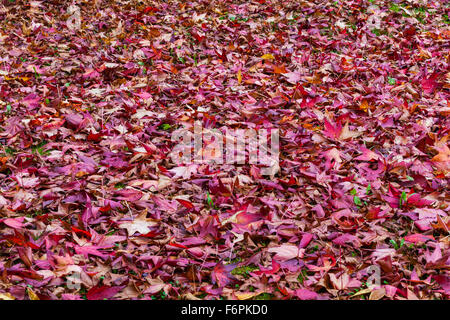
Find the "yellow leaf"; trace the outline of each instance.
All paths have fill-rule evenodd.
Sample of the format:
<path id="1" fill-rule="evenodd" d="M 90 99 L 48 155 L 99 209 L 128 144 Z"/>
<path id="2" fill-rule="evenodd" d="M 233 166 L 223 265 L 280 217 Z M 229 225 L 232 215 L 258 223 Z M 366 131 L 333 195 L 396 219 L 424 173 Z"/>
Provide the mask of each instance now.
<path id="1" fill-rule="evenodd" d="M 9 293 L 0 293 L 0 300 L 15 300 L 15 297 L 13 296 Z"/>
<path id="2" fill-rule="evenodd" d="M 36 293 L 33 292 L 31 288 L 28 287 L 27 290 L 28 295 L 31 301 L 32 300 L 40 300 L 38 296 L 37 297 Z"/>
<path id="3" fill-rule="evenodd" d="M 271 54 L 263 54 L 265 55 L 261 56 L 261 59 L 266 60 L 273 60 L 274 58 L 275 57 Z"/>
<path id="4" fill-rule="evenodd" d="M 239 70 L 237 76 L 238 82 L 240 85 L 242 81 L 242 77 L 241 70 Z"/>
<path id="5" fill-rule="evenodd" d="M 367 111 L 370 107 L 366 100 L 362 100 L 364 101 L 360 104 L 359 108 L 365 112 L 367 112 Z"/>
<path id="6" fill-rule="evenodd" d="M 31 31 L 31 29 L 27 28 L 23 23 L 22 28 L 23 35 L 24 33 L 26 36 L 30 35 Z"/>
<path id="7" fill-rule="evenodd" d="M 238 292 L 234 294 L 238 300 L 247 300 L 252 298 L 260 294 L 261 293 L 255 292 Z"/>
<path id="8" fill-rule="evenodd" d="M 290 115 L 292 116 L 283 116 L 283 118 L 281 119 L 279 123 L 282 124 L 291 120 L 294 118 L 294 115 Z"/>

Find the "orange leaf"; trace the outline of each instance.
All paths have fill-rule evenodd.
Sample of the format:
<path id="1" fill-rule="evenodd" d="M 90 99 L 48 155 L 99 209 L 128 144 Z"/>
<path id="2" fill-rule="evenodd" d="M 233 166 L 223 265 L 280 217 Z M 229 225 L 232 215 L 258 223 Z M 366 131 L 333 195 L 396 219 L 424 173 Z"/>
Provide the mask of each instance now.
<path id="1" fill-rule="evenodd" d="M 236 292 L 235 295 L 238 300 L 247 300 L 252 298 L 260 294 L 259 292 Z"/>
<path id="2" fill-rule="evenodd" d="M 439 153 L 430 160 L 435 163 L 436 167 L 437 167 L 445 172 L 447 172 L 450 168 L 450 150 L 448 146 L 444 145 L 438 148 Z"/>
<path id="3" fill-rule="evenodd" d="M 368 112 L 367 111 L 370 107 L 370 106 L 366 100 L 363 100 L 359 107 L 361 111 L 362 109 L 364 112 Z"/>

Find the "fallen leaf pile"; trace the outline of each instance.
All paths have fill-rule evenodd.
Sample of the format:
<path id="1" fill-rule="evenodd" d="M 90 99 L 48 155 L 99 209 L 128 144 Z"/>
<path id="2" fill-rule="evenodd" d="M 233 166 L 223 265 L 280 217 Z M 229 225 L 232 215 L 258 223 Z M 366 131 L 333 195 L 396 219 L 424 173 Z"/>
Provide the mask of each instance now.
<path id="1" fill-rule="evenodd" d="M 449 208 L 450 135 L 449 8 L 448 1 L 387 1 L 383 0 L 293 1 L 260 0 L 244 1 L 152 1 L 98 0 L 69 2 L 52 0 L 40 1 L 2 0 L 0 12 L 0 300 L 113 299 L 448 299 L 450 293 Z M 272 176 L 263 175 L 259 164 L 176 164 L 169 155 L 177 143 L 170 138 L 175 130 L 191 126 L 199 120 L 205 128 L 226 129 L 277 128 L 280 134 L 279 171 Z"/>

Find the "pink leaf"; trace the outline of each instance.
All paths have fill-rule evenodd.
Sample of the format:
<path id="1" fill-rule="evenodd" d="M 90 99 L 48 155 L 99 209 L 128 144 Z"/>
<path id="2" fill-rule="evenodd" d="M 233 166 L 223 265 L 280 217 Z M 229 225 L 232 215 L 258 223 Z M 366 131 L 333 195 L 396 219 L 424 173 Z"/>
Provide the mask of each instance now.
<path id="1" fill-rule="evenodd" d="M 3 224 L 4 223 L 10 227 L 14 228 L 15 229 L 21 228 L 23 225 L 23 223 L 24 217 L 21 217 L 17 218 L 8 218 L 3 220 Z"/>
<path id="2" fill-rule="evenodd" d="M 298 289 L 295 291 L 295 295 L 301 300 L 317 300 L 318 296 L 319 295 L 315 292 L 307 289 Z"/>
<path id="3" fill-rule="evenodd" d="M 113 287 L 107 286 L 96 286 L 92 288 L 87 292 L 86 296 L 88 300 L 102 300 L 111 298 L 124 288 L 124 286 L 117 286 Z"/>
<path id="4" fill-rule="evenodd" d="M 413 234 L 405 236 L 405 241 L 413 243 L 417 243 L 426 242 L 430 240 L 435 241 L 434 237 L 426 235 L 416 233 L 414 234 Z"/>

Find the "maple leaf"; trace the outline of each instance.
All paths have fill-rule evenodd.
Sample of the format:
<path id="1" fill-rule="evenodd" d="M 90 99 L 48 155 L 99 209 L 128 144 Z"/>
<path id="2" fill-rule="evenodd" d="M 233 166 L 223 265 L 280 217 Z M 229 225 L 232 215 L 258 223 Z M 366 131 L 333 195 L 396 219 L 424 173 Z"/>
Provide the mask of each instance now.
<path id="1" fill-rule="evenodd" d="M 266 60 L 273 60 L 274 58 L 275 57 L 271 54 L 263 54 L 265 55 L 261 56 L 261 59 Z"/>
<path id="2" fill-rule="evenodd" d="M 166 1 L 153 4 L 82 6 L 83 28 L 73 31 L 80 8 L 72 4 L 67 12 L 58 1 L 4 1 L 1 11 L 0 53 L 0 246 L 0 300 L 89 299 L 301 299 L 448 299 L 450 292 L 448 236 L 450 227 L 447 199 L 450 162 L 448 119 L 450 113 L 447 41 L 450 36 L 445 1 L 428 1 L 428 6 L 403 5 L 401 1 L 360 1 L 327 3 L 323 1 L 231 1 L 235 5 L 205 6 L 199 1 Z M 269 157 L 259 142 L 256 164 L 246 131 L 279 130 L 277 157 Z M 351 290 L 367 279 L 369 266 L 380 266 L 382 280 L 392 283 Z M 240 130 L 234 138 L 224 137 L 222 149 L 209 130 Z M 69 22 L 53 29 L 42 23 L 42 12 L 48 22 Z M 194 141 L 176 141 L 174 132 L 185 133 Z M 195 124 L 201 124 L 201 144 L 196 144 L 199 134 Z M 70 280 L 82 289 L 64 286 Z"/>
<path id="3" fill-rule="evenodd" d="M 231 273 L 231 271 L 235 268 L 236 264 L 232 264 L 224 265 L 222 262 L 217 264 L 211 274 L 212 279 L 213 283 L 217 283 L 218 287 L 223 287 L 232 282 L 235 278 Z"/>
<path id="4" fill-rule="evenodd" d="M 88 245 L 84 246 L 75 246 L 75 252 L 79 254 L 83 254 L 86 257 L 88 257 L 88 255 L 92 255 L 97 256 L 103 259 L 105 259 L 109 256 L 108 255 L 101 252 L 97 249 L 103 249 L 106 247 L 95 246 L 91 246 Z"/>
<path id="5" fill-rule="evenodd" d="M 428 78 L 422 80 L 421 82 L 423 90 L 426 94 L 431 94 L 435 90 L 438 85 L 438 83 L 436 80 L 439 74 L 435 73 Z"/>
<path id="6" fill-rule="evenodd" d="M 136 201 L 142 198 L 143 194 L 143 193 L 137 190 L 129 189 L 125 189 L 114 192 L 119 196 L 115 196 L 118 200 L 122 200 L 131 201 L 131 202 Z"/>
<path id="7" fill-rule="evenodd" d="M 411 234 L 404 237 L 405 241 L 413 243 L 423 243 L 431 240 L 434 241 L 435 241 L 434 237 L 415 233 L 417 234 Z"/>
<path id="8" fill-rule="evenodd" d="M 339 139 L 342 140 L 346 140 L 352 138 L 354 138 L 360 135 L 362 133 L 355 131 L 350 131 L 349 128 L 348 122 L 347 122 L 342 129 L 342 130 L 339 135 Z"/>
<path id="9" fill-rule="evenodd" d="M 16 229 L 20 229 L 23 225 L 23 223 L 24 217 L 20 217 L 18 218 L 8 218 L 0 221 L 12 228 Z"/>
<path id="10" fill-rule="evenodd" d="M 283 244 L 283 245 L 276 247 L 270 248 L 269 247 L 268 252 L 272 252 L 276 253 L 274 257 L 274 259 L 276 259 L 280 261 L 285 261 L 296 258 L 302 258 L 304 253 L 305 249 L 301 248 L 298 248 L 297 246 L 289 244 Z"/>
<path id="11" fill-rule="evenodd" d="M 26 108 L 30 108 L 30 109 L 38 107 L 40 99 L 41 98 L 37 95 L 33 93 L 31 93 L 22 100 L 22 103 L 28 107 Z"/>
<path id="12" fill-rule="evenodd" d="M 301 300 L 315 300 L 318 298 L 318 294 L 316 292 L 306 289 L 298 289 L 295 291 L 295 295 Z"/>
<path id="13" fill-rule="evenodd" d="M 116 286 L 112 287 L 108 286 L 96 286 L 92 288 L 87 292 L 86 296 L 88 300 L 102 300 L 111 298 L 115 296 L 118 292 L 122 290 L 125 286 Z"/>
<path id="14" fill-rule="evenodd" d="M 354 287 L 359 287 L 361 284 L 361 282 L 355 279 L 351 279 L 349 275 L 346 273 L 344 273 L 338 277 L 334 274 L 333 273 L 329 273 L 329 277 L 330 281 L 335 289 L 339 290 L 343 290 L 349 287 L 351 288 Z"/>
<path id="15" fill-rule="evenodd" d="M 242 74 L 241 69 L 239 69 L 237 75 L 238 83 L 241 84 L 242 80 Z"/>

